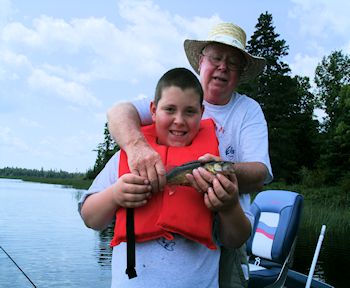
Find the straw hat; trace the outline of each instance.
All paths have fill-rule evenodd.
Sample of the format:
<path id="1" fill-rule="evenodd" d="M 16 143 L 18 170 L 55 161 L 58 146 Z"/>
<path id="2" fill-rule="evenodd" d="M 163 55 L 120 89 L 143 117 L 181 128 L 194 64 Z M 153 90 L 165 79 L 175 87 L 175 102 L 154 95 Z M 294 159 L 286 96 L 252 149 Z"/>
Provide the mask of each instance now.
<path id="1" fill-rule="evenodd" d="M 254 56 L 245 51 L 246 43 L 246 34 L 243 29 L 238 26 L 231 23 L 220 23 L 212 28 L 212 30 L 210 31 L 206 40 L 192 40 L 186 39 L 184 42 L 184 46 L 185 52 L 189 62 L 194 70 L 199 74 L 199 58 L 202 51 L 208 44 L 213 43 L 218 43 L 227 45 L 235 48 L 241 51 L 246 59 L 247 62 L 243 72 L 242 72 L 239 83 L 246 82 L 254 78 L 263 71 L 266 63 L 265 59 L 261 57 Z"/>

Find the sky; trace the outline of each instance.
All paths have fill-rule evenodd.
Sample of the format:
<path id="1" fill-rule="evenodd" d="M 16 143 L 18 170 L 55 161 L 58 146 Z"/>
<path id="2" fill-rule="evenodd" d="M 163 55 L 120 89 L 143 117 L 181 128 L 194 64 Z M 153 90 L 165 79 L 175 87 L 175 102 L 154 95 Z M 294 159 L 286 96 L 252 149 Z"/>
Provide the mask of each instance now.
<path id="1" fill-rule="evenodd" d="M 62 170 L 70 172 L 85 172 L 94 166 L 97 154 L 95 150 L 98 144 L 102 142 L 107 109 L 116 103 L 153 95 L 156 83 L 163 73 L 174 67 L 190 67 L 183 52 L 183 40 L 188 39 L 205 39 L 208 31 L 214 24 L 223 21 L 236 23 L 245 30 L 249 40 L 254 31 L 259 16 L 267 11 L 272 14 L 275 30 L 289 47 L 289 55 L 282 59 L 289 64 L 293 75 L 307 76 L 313 79 L 316 66 L 336 49 L 350 55 L 350 19 L 348 15 L 350 10 L 350 1 L 346 0 L 251 0 L 242 1 L 228 0 L 202 1 L 175 0 L 49 0 L 0 0 L 0 168 L 9 167 Z"/>

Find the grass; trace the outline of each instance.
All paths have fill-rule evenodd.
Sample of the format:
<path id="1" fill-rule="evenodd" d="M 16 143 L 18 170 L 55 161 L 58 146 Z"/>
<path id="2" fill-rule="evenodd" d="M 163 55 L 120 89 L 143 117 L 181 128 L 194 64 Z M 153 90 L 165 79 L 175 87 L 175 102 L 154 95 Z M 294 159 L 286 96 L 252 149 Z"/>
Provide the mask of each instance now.
<path id="1" fill-rule="evenodd" d="M 299 184 L 293 185 L 288 185 L 284 183 L 275 182 L 277 183 L 272 183 L 266 186 L 264 190 L 284 190 L 293 191 L 302 194 L 304 197 L 304 205 L 301 223 L 301 229 L 319 234 L 322 224 L 326 224 L 328 233 L 334 233 L 341 234 L 350 232 L 350 210 L 348 207 L 350 206 L 349 195 L 348 193 L 344 193 L 339 187 L 307 187 Z"/>

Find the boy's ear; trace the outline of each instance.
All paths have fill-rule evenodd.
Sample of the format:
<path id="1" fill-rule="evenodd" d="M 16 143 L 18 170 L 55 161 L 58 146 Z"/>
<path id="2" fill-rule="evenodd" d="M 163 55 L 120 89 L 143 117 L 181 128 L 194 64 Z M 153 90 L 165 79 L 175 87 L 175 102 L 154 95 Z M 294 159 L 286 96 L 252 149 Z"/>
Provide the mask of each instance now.
<path id="1" fill-rule="evenodd" d="M 153 101 L 151 101 L 150 106 L 150 110 L 152 117 L 153 122 L 155 122 L 156 110 L 156 106 Z"/>

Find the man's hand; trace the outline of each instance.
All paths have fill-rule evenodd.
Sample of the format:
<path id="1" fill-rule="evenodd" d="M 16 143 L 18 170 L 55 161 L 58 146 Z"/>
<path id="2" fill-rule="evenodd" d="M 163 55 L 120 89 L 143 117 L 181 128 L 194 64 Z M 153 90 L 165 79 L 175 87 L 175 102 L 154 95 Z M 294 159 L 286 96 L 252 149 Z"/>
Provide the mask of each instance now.
<path id="1" fill-rule="evenodd" d="M 165 169 L 160 157 L 149 145 L 146 140 L 140 129 L 141 121 L 138 112 L 132 103 L 120 103 L 110 108 L 107 113 L 109 131 L 113 138 L 126 153 L 128 157 L 128 164 L 133 174 L 145 177 L 149 180 L 152 187 L 152 192 L 155 193 L 163 190 L 166 182 Z"/>
<path id="2" fill-rule="evenodd" d="M 152 188 L 152 193 L 156 193 L 163 190 L 166 183 L 166 171 L 162 161 L 160 155 L 154 150 L 146 143 L 140 144 L 134 146 L 130 152 L 127 151 L 128 158 L 128 162 L 130 169 L 133 174 L 141 176 L 147 178 Z"/>

